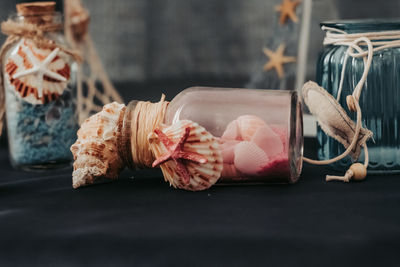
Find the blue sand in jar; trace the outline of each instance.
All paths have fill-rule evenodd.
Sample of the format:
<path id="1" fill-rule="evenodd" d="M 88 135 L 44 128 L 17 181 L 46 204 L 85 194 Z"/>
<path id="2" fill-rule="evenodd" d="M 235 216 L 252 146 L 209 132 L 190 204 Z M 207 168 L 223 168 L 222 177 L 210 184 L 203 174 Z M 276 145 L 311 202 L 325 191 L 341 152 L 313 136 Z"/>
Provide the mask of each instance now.
<path id="1" fill-rule="evenodd" d="M 76 134 L 78 127 L 76 112 L 76 106 L 73 102 L 69 92 L 66 90 L 59 100 L 42 105 L 33 105 L 16 97 L 14 93 L 8 92 L 7 99 L 9 106 L 7 113 L 7 117 L 8 131 L 10 140 L 10 153 L 14 164 L 22 166 L 33 165 L 65 163 L 72 160 L 72 155 L 70 151 L 70 147 L 76 139 Z"/>

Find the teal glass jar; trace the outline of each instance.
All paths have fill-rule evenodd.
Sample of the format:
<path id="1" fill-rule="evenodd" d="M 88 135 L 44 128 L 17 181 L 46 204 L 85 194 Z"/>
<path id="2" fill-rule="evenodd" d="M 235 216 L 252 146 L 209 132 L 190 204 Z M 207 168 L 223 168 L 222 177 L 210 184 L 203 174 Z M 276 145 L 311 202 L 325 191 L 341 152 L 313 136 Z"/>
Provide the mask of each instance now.
<path id="1" fill-rule="evenodd" d="M 374 52 L 370 69 L 359 100 L 363 118 L 363 126 L 367 128 L 373 132 L 373 138 L 367 142 L 369 153 L 369 173 L 393 173 L 400 172 L 400 47 L 393 47 Z M 317 64 L 317 82 L 336 98 L 338 93 L 342 70 L 348 46 L 340 45 L 327 45 L 320 55 Z M 400 30 L 400 20 L 393 21 L 385 20 L 353 20 L 351 21 L 338 21 L 321 23 L 322 26 L 338 29 L 344 31 L 349 34 Z M 356 113 L 349 111 L 346 102 L 346 96 L 352 94 L 364 71 L 363 58 L 348 57 L 344 74 L 343 87 L 339 102 L 354 121 L 356 120 Z M 317 133 L 319 145 L 318 156 L 320 160 L 324 160 L 336 157 L 344 152 L 344 147 L 334 139 L 326 135 L 319 127 Z M 329 166 L 334 169 L 341 170 L 348 168 L 352 162 L 351 157 L 347 157 Z M 364 154 L 360 155 L 359 161 L 364 161 Z M 364 50 L 367 47 L 360 45 Z"/>

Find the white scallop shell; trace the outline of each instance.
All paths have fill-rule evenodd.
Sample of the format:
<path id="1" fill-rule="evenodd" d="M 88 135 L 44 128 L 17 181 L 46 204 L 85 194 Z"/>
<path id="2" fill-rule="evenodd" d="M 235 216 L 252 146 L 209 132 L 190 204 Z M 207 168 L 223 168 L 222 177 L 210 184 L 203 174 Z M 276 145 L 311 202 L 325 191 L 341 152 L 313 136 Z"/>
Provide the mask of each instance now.
<path id="1" fill-rule="evenodd" d="M 241 116 L 240 116 L 236 119 L 240 136 L 244 141 L 251 141 L 252 138 L 257 130 L 262 127 L 266 126 L 266 123 L 260 118 L 254 115 L 243 115 Z"/>
<path id="2" fill-rule="evenodd" d="M 243 141 L 235 146 L 234 153 L 235 153 L 234 158 L 234 167 L 242 173 L 246 175 L 256 175 L 269 163 L 269 159 L 266 153 L 259 147 L 255 143 L 247 141 Z"/>
<path id="3" fill-rule="evenodd" d="M 78 132 L 78 139 L 71 147 L 71 151 L 74 156 L 73 187 L 77 188 L 85 185 L 92 184 L 98 179 L 103 178 L 116 179 L 124 166 L 123 161 L 118 153 L 117 134 L 118 127 L 122 120 L 125 109 L 125 105 L 114 102 L 104 106 L 102 111 L 85 120 Z"/>
<path id="4" fill-rule="evenodd" d="M 172 160 L 167 161 L 160 165 L 166 181 L 168 181 L 173 187 L 183 189 L 194 191 L 204 190 L 216 183 L 220 176 L 222 171 L 223 165 L 222 155 L 215 137 L 208 132 L 205 128 L 194 122 L 187 120 L 181 120 L 170 126 L 163 125 L 159 128 L 169 139 L 175 143 L 179 141 L 183 135 L 188 126 L 190 129 L 190 133 L 183 146 L 183 151 L 188 152 L 196 153 L 201 155 L 208 160 L 204 163 L 199 163 L 186 160 L 182 160 L 190 175 L 189 183 L 185 183 L 184 179 L 180 175 L 177 171 L 177 164 Z M 148 138 L 150 147 L 156 158 L 158 158 L 168 152 L 167 149 L 154 132 L 149 134 Z"/>
<path id="5" fill-rule="evenodd" d="M 234 150 L 236 145 L 242 141 L 234 140 L 225 140 L 221 138 L 219 140 L 219 144 L 223 160 L 224 163 L 229 163 L 229 164 L 234 162 Z"/>
<path id="6" fill-rule="evenodd" d="M 238 122 L 237 120 L 233 120 L 227 125 L 226 129 L 221 137 L 221 139 L 228 140 L 237 140 L 241 139 L 239 129 Z"/>
<path id="7" fill-rule="evenodd" d="M 268 157 L 272 157 L 283 152 L 284 148 L 280 137 L 267 125 L 264 126 L 259 128 L 254 134 L 251 140 L 254 143 L 260 147 L 268 156 Z"/>
<path id="8" fill-rule="evenodd" d="M 49 49 L 38 49 L 31 40 L 21 40 L 16 48 L 16 52 L 11 54 L 7 59 L 4 67 L 5 79 L 11 88 L 15 90 L 15 94 L 31 104 L 43 104 L 58 99 L 60 95 L 62 95 L 65 88 L 70 77 L 70 67 L 66 60 L 68 56 L 64 52 L 59 51 L 57 56 L 48 64 L 48 69 L 64 77 L 67 81 L 58 81 L 44 75 L 42 86 L 43 90 L 43 97 L 39 97 L 38 87 L 40 86 L 39 81 L 35 75 L 28 75 L 18 78 L 14 78 L 13 75 L 19 72 L 33 68 L 33 62 L 30 61 L 29 58 L 25 52 L 27 48 L 38 61 L 42 61 L 53 51 Z"/>

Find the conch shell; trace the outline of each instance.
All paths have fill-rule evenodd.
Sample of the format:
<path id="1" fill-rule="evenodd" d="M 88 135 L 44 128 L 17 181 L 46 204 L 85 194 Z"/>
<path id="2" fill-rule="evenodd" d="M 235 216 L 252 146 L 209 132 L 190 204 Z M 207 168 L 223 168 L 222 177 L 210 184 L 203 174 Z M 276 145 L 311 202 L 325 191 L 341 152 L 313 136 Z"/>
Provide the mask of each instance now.
<path id="1" fill-rule="evenodd" d="M 207 189 L 217 182 L 222 173 L 223 165 L 222 155 L 217 140 L 204 128 L 198 124 L 189 120 L 181 120 L 170 126 L 163 125 L 148 135 L 149 145 L 157 160 L 153 163 L 153 167 L 160 165 L 165 179 L 173 187 L 187 190 L 198 191 Z"/>
<path id="2" fill-rule="evenodd" d="M 32 104 L 42 104 L 50 102 L 59 98 L 59 96 L 63 94 L 64 89 L 67 87 L 67 83 L 70 77 L 70 67 L 66 60 L 67 55 L 63 52 L 59 51 L 57 55 L 47 66 L 49 70 L 56 74 L 61 75 L 64 79 L 63 81 L 55 79 L 45 75 L 42 82 L 34 75 L 28 75 L 17 78 L 13 77 L 17 73 L 21 73 L 34 67 L 36 62 L 41 62 L 45 60 L 48 55 L 52 52 L 50 49 L 40 49 L 35 46 L 32 41 L 26 40 L 22 40 L 17 47 L 17 52 L 12 54 L 5 63 L 5 79 L 11 86 L 19 97 Z M 40 95 L 40 89 L 43 93 L 43 96 Z"/>
<path id="3" fill-rule="evenodd" d="M 77 134 L 79 139 L 71 146 L 71 150 L 74 156 L 73 187 L 76 188 L 94 183 L 98 179 L 103 178 L 116 179 L 119 173 L 125 166 L 123 161 L 118 152 L 117 130 L 122 122 L 125 110 L 125 105 L 114 102 L 104 106 L 102 111 L 85 120 Z"/>

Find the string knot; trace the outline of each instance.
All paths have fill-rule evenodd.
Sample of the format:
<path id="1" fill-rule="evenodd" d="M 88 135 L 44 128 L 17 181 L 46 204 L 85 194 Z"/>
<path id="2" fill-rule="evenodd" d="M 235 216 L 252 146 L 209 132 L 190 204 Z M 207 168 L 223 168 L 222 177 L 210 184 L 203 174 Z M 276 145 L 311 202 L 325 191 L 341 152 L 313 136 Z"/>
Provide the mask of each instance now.
<path id="1" fill-rule="evenodd" d="M 348 95 L 346 98 L 347 105 L 349 110 L 353 112 L 356 112 L 357 111 L 355 103 L 356 100 L 354 99 L 353 95 Z"/>

